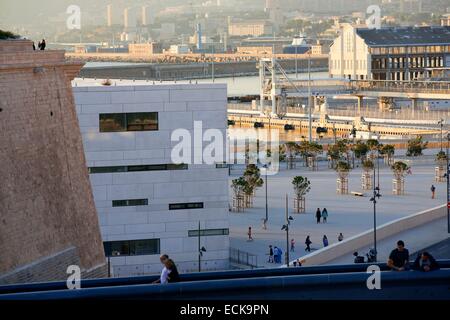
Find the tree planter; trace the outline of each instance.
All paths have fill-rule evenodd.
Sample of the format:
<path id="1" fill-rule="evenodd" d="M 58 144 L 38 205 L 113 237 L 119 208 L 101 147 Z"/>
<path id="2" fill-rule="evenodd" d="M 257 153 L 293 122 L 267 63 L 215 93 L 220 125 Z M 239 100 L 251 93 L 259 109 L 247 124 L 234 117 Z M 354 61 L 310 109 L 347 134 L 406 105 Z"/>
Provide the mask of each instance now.
<path id="1" fill-rule="evenodd" d="M 436 155 L 436 159 L 437 167 L 435 167 L 435 181 L 438 182 L 445 182 L 446 180 L 447 179 L 443 176 L 446 174 L 447 156 L 445 152 L 441 151 Z"/>
<path id="2" fill-rule="evenodd" d="M 444 165 L 440 165 L 436 167 L 435 168 L 435 182 L 444 182 L 446 181 L 445 174 L 445 167 Z"/>
<path id="3" fill-rule="evenodd" d="M 342 194 L 344 195 L 349 193 L 348 190 L 348 177 L 344 176 L 340 176 L 337 180 L 337 194 Z"/>
<path id="4" fill-rule="evenodd" d="M 361 179 L 362 190 L 371 190 L 373 186 L 372 172 L 374 168 L 374 162 L 371 160 L 364 160 L 362 163 L 363 171 Z"/>
<path id="5" fill-rule="evenodd" d="M 349 171 L 351 170 L 350 166 L 347 162 L 343 161 L 339 161 L 336 166 L 336 170 L 338 174 L 337 185 L 337 194 L 348 194 L 348 179 Z"/>
<path id="6" fill-rule="evenodd" d="M 299 197 L 301 198 L 295 197 L 294 200 L 294 212 L 297 213 L 305 213 L 306 208 L 305 203 L 305 197 Z"/>
<path id="7" fill-rule="evenodd" d="M 233 196 L 232 203 L 232 208 L 231 208 L 233 212 L 243 212 L 245 207 L 245 203 L 244 198 L 243 196 Z"/>
<path id="8" fill-rule="evenodd" d="M 361 180 L 361 186 L 363 190 L 372 190 L 373 186 L 373 178 L 371 173 L 367 171 L 365 171 L 362 173 Z"/>
<path id="9" fill-rule="evenodd" d="M 297 176 L 295 177 L 294 177 L 292 182 L 294 190 L 295 195 L 294 200 L 294 212 L 297 213 L 303 213 L 305 212 L 306 204 L 305 206 L 306 199 L 305 201 L 305 196 L 310 190 L 310 182 L 307 177 Z"/>
<path id="10" fill-rule="evenodd" d="M 405 190 L 404 183 L 405 181 L 403 177 L 401 178 L 397 178 L 393 179 L 393 194 L 396 195 L 403 195 L 405 194 Z"/>
<path id="11" fill-rule="evenodd" d="M 310 156 L 308 157 L 307 158 L 307 164 L 308 168 L 312 171 L 317 171 L 318 169 L 318 163 L 316 157 Z"/>

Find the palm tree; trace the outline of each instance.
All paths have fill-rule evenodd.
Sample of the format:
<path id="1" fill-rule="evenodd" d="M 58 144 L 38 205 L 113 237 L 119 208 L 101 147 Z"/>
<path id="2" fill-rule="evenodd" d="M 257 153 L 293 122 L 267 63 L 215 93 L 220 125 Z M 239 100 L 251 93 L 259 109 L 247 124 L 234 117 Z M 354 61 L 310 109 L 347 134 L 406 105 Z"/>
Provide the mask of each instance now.
<path id="1" fill-rule="evenodd" d="M 294 202 L 294 209 L 297 213 L 304 212 L 305 210 L 305 196 L 310 190 L 310 181 L 305 177 L 299 176 L 295 176 L 292 181 L 293 186 L 295 195 Z"/>
<path id="2" fill-rule="evenodd" d="M 382 145 L 382 146 L 379 150 L 380 154 L 384 156 L 384 162 L 389 165 L 392 165 L 393 159 L 393 157 L 395 153 L 395 146 L 390 144 L 384 144 L 386 145 Z"/>
<path id="3" fill-rule="evenodd" d="M 404 178 L 406 173 L 409 168 L 408 164 L 402 161 L 397 161 L 390 167 L 393 171 L 394 176 L 393 185 L 393 193 L 397 195 L 401 195 L 404 194 Z"/>
<path id="4" fill-rule="evenodd" d="M 356 158 L 361 161 L 362 158 L 366 156 L 369 150 L 369 148 L 367 144 L 362 141 L 358 140 L 353 146 L 352 150 Z"/>
<path id="5" fill-rule="evenodd" d="M 427 148 L 428 142 L 423 142 L 423 137 L 421 136 L 416 136 L 418 137 L 409 140 L 408 143 L 406 156 L 412 156 L 414 157 L 422 155 L 423 150 Z"/>
<path id="6" fill-rule="evenodd" d="M 231 187 L 233 191 L 234 196 L 233 197 L 233 210 L 238 211 L 238 212 L 244 209 L 245 205 L 244 200 L 244 190 L 247 186 L 247 182 L 243 177 L 239 177 L 241 178 L 233 179 L 232 182 Z"/>
<path id="7" fill-rule="evenodd" d="M 245 186 L 244 186 L 243 190 L 245 197 L 245 206 L 248 207 L 252 207 L 253 203 L 253 197 L 257 188 L 262 186 L 264 182 L 260 175 L 260 169 L 254 164 L 249 164 L 244 172 L 243 177 L 246 182 Z"/>
<path id="8" fill-rule="evenodd" d="M 308 166 L 312 169 L 310 170 L 315 170 L 318 168 L 317 163 L 317 155 L 322 153 L 323 151 L 323 146 L 320 144 L 316 142 L 310 142 L 308 145 L 307 154 Z"/>
<path id="9" fill-rule="evenodd" d="M 293 142 L 286 142 L 284 145 L 286 151 L 287 165 L 287 169 L 293 169 L 295 164 L 295 157 L 298 151 L 298 147 L 297 143 Z"/>

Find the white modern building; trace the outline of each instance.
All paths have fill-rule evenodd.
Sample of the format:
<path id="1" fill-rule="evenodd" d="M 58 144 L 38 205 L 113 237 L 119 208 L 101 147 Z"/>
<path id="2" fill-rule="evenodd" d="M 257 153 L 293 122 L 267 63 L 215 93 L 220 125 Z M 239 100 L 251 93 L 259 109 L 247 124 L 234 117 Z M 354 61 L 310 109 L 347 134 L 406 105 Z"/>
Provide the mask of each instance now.
<path id="1" fill-rule="evenodd" d="M 378 29 L 370 29 L 366 27 L 350 25 L 346 23 L 341 26 L 340 34 L 334 41 L 330 48 L 329 59 L 329 69 L 330 77 L 337 78 L 344 78 L 356 80 L 413 80 L 430 77 L 434 70 L 450 67 L 450 27 L 385 27 Z"/>
<path id="2" fill-rule="evenodd" d="M 126 276 L 158 273 L 161 269 L 159 254 L 168 254 L 176 263 L 181 272 L 197 271 L 199 258 L 199 236 L 198 228 L 200 222 L 200 246 L 206 249 L 201 258 L 201 270 L 221 270 L 229 268 L 228 189 L 228 169 L 222 164 L 193 164 L 189 163 L 175 164 L 172 155 L 172 148 L 179 144 L 179 140 L 172 141 L 172 133 L 177 129 L 184 129 L 194 138 L 194 121 L 200 121 L 204 132 L 208 129 L 218 129 L 226 138 L 226 109 L 227 101 L 226 84 L 166 84 L 150 85 L 146 82 L 133 82 L 113 81 L 111 86 L 100 85 L 99 81 L 75 80 L 73 89 L 88 167 L 106 253 L 110 258 L 114 276 Z M 199 146 L 192 142 L 190 151 L 193 156 Z M 196 138 L 202 137 L 202 132 L 195 131 Z"/>

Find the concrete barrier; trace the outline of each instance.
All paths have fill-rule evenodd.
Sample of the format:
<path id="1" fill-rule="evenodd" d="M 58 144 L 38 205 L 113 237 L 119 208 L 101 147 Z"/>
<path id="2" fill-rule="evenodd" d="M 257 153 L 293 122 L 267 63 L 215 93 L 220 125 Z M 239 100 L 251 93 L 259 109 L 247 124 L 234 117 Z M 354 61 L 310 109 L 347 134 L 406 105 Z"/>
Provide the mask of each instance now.
<path id="1" fill-rule="evenodd" d="M 373 230 L 368 230 L 364 232 L 349 238 L 341 242 L 336 243 L 324 248 L 318 250 L 301 258 L 302 264 L 304 266 L 318 265 L 323 264 L 343 256 L 351 254 L 359 248 L 370 246 L 373 242 Z M 408 230 L 431 222 L 437 219 L 446 217 L 447 212 L 445 204 L 437 207 L 422 211 L 415 214 L 392 221 L 382 225 L 377 228 L 377 239 L 382 240 Z"/>

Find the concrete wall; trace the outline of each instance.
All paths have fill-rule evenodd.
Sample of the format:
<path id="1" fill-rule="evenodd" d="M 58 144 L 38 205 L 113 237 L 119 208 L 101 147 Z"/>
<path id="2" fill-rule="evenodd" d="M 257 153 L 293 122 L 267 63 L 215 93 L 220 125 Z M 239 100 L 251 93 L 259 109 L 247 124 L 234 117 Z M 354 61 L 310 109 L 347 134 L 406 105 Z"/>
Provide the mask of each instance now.
<path id="1" fill-rule="evenodd" d="M 83 86 L 79 83 L 74 89 L 78 115 L 88 167 L 146 164 L 162 164 L 173 163 L 171 156 L 172 147 L 179 143 L 171 141 L 171 134 L 176 129 L 186 129 L 194 138 L 194 121 L 202 121 L 203 132 L 208 129 L 218 129 L 226 138 L 226 111 L 227 101 L 226 84 L 174 85 L 150 85 L 138 81 L 133 85 L 103 86 Z M 228 169 L 205 164 L 189 164 L 188 170 L 91 174 L 90 178 L 104 241 L 134 240 L 143 239 L 160 239 L 160 251 L 173 258 L 181 272 L 194 271 L 198 269 L 198 238 L 188 236 L 188 230 L 196 230 L 200 220 L 202 229 L 217 229 L 228 228 Z M 124 113 L 126 112 L 158 112 L 159 129 L 155 131 L 99 133 L 99 113 Z M 111 258 L 115 276 L 139 275 L 156 273 L 160 271 L 159 253 L 154 255 L 118 256 Z M 208 251 L 203 255 L 202 270 L 228 269 L 229 261 L 229 237 L 222 235 L 202 237 L 201 244 Z M 112 207 L 112 200 L 137 199 L 148 199 L 148 206 Z M 169 203 L 204 202 L 204 209 L 176 210 L 168 210 Z M 195 147 L 192 139 L 192 156 Z"/>
<path id="2" fill-rule="evenodd" d="M 306 266 L 323 264 L 343 256 L 346 255 L 350 255 L 359 248 L 371 245 L 373 242 L 373 230 L 369 230 L 362 233 L 335 244 L 329 246 L 316 251 L 302 258 L 302 265 Z M 444 205 L 427 210 L 402 218 L 393 221 L 382 225 L 377 228 L 377 239 L 382 240 L 407 230 L 426 224 L 435 220 L 446 216 L 447 212 L 447 207 Z"/>
<path id="3" fill-rule="evenodd" d="M 32 41 L 0 41 L 0 220 L 0 275 L 13 273 L 41 259 L 52 256 L 71 247 L 76 247 L 81 270 L 89 270 L 105 263 L 104 255 L 96 212 L 89 180 L 70 82 L 75 72 L 80 70 L 82 64 L 65 62 L 63 51 L 32 51 Z M 48 280 L 30 271 L 27 281 Z M 59 267 L 61 261 L 56 259 L 51 270 Z"/>

